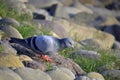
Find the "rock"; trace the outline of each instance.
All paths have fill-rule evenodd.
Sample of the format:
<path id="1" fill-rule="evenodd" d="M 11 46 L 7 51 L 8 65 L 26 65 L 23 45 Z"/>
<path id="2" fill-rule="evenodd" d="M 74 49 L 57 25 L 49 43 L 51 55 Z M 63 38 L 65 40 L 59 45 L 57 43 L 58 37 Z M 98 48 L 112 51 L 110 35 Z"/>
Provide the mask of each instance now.
<path id="1" fill-rule="evenodd" d="M 14 9 L 19 9 L 19 10 L 27 8 L 26 7 L 26 5 L 22 2 L 19 0 L 8 0 L 4 1 L 4 0 L 3 1 L 7 7 L 10 7 Z"/>
<path id="2" fill-rule="evenodd" d="M 48 20 L 33 20 L 32 22 L 33 22 L 39 26 L 40 25 L 40 27 L 42 27 L 42 29 L 45 29 L 49 31 L 52 31 L 52 33 L 54 33 L 60 37 L 67 37 L 68 36 L 68 34 L 66 31 L 62 26 L 52 21 L 48 21 Z M 39 28 L 38 28 L 39 29 Z M 40 29 L 41 29 L 41 28 Z M 39 31 L 40 31 L 40 30 Z"/>
<path id="3" fill-rule="evenodd" d="M 114 16 L 112 17 L 120 16 L 120 11 L 114 11 L 113 9 L 113 11 L 103 8 L 90 6 L 87 5 L 88 8 L 93 11 L 93 13 L 104 16 Z"/>
<path id="4" fill-rule="evenodd" d="M 114 37 L 111 35 L 100 31 L 93 28 L 81 25 L 78 25 L 71 22 L 69 22 L 66 20 L 61 19 L 59 20 L 54 21 L 64 27 L 65 30 L 70 33 L 70 36 L 77 41 L 81 41 L 86 39 L 93 38 L 100 44 L 103 49 L 110 49 L 113 45 L 114 41 Z"/>
<path id="5" fill-rule="evenodd" d="M 28 0 L 20 0 L 20 1 L 26 3 L 24 2 L 28 2 Z"/>
<path id="6" fill-rule="evenodd" d="M 1 53 L 0 56 L 0 66 L 3 67 L 24 67 L 24 66 L 20 60 L 19 61 L 19 57 L 11 54 L 7 54 Z"/>
<path id="7" fill-rule="evenodd" d="M 63 67 L 59 67 L 59 69 L 63 71 L 64 73 L 68 74 L 71 78 L 72 79 L 74 80 L 75 79 L 75 75 L 68 69 Z"/>
<path id="8" fill-rule="evenodd" d="M 31 19 L 33 18 L 32 14 L 32 10 L 31 12 L 29 9 L 27 9 L 26 5 L 22 2 L 20 1 L 22 0 L 4 0 L 6 1 L 3 0 L 2 1 L 5 5 L 7 7 L 11 10 L 14 10 L 17 14 L 18 15 L 23 15 L 28 18 Z"/>
<path id="9" fill-rule="evenodd" d="M 22 78 L 17 74 L 13 71 L 7 68 L 0 68 L 0 80 L 22 80 Z"/>
<path id="10" fill-rule="evenodd" d="M 7 41 L 0 41 L 0 45 L 3 50 L 2 53 L 5 53 L 15 55 L 17 54 L 17 51 L 12 47 L 11 46 Z"/>
<path id="11" fill-rule="evenodd" d="M 114 50 L 119 49 L 120 49 L 120 42 L 116 41 L 115 41 L 113 45 L 113 49 L 116 49 Z"/>
<path id="12" fill-rule="evenodd" d="M 6 33 L 8 37 L 12 37 L 21 38 L 22 40 L 23 37 L 22 36 L 18 31 L 18 30 L 11 26 L 7 25 L 8 26 L 0 26 L 0 30 L 1 30 Z"/>
<path id="13" fill-rule="evenodd" d="M 96 14 L 98 13 L 89 14 L 91 13 L 82 12 L 80 13 L 79 13 L 75 15 L 72 17 L 71 18 L 72 21 L 76 23 L 82 25 L 80 24 L 85 25 L 87 25 L 92 27 L 92 26 L 98 29 L 101 29 L 101 26 L 108 25 L 118 24 L 119 23 L 115 17 L 113 16 L 109 16 L 105 15 L 107 16 Z"/>
<path id="14" fill-rule="evenodd" d="M 120 58 L 120 49 L 115 49 L 114 52 L 114 54 L 116 58 Z"/>
<path id="15" fill-rule="evenodd" d="M 94 19 L 99 15 L 95 14 L 92 14 L 84 12 L 80 12 L 82 13 L 79 13 L 75 15 L 71 18 L 72 20 L 73 21 L 78 24 L 89 24 L 90 22 L 91 20 L 91 22 L 95 20 Z"/>
<path id="16" fill-rule="evenodd" d="M 73 4 L 74 0 L 56 0 L 62 3 L 63 4 L 65 5 L 63 6 L 69 6 Z"/>
<path id="17" fill-rule="evenodd" d="M 86 39 L 81 41 L 80 40 L 80 44 L 87 48 L 94 48 L 98 49 L 99 48 L 100 50 L 101 46 L 95 39 Z"/>
<path id="18" fill-rule="evenodd" d="M 28 3 L 33 5 L 37 8 L 42 8 L 49 7 L 55 4 L 57 4 L 57 1 L 55 0 L 38 0 L 34 1 L 32 0 L 28 0 Z"/>
<path id="19" fill-rule="evenodd" d="M 18 68 L 14 70 L 16 71 L 15 72 L 20 75 L 23 80 L 52 80 L 50 77 L 50 76 L 43 72 L 38 69 L 24 68 Z"/>
<path id="20" fill-rule="evenodd" d="M 16 26 L 20 26 L 20 23 L 14 19 L 12 18 L 2 18 L 0 21 L 0 25 L 2 26 L 3 25 L 7 25 Z"/>
<path id="21" fill-rule="evenodd" d="M 95 59 L 99 59 L 100 58 L 100 54 L 94 51 L 82 50 L 80 50 L 76 52 L 72 55 L 75 56 L 80 56 L 78 55 L 83 56 L 84 56 L 88 58 Z"/>
<path id="22" fill-rule="evenodd" d="M 120 79 L 120 75 L 118 74 L 120 74 L 120 70 L 106 70 L 108 71 L 104 71 L 102 74 L 107 77 L 107 76 L 113 79 L 114 80 L 119 80 Z"/>
<path id="23" fill-rule="evenodd" d="M 98 7 L 102 7 L 103 6 L 101 2 L 98 0 L 78 0 L 80 3 L 93 6 Z"/>
<path id="24" fill-rule="evenodd" d="M 70 76 L 63 71 L 58 68 L 50 71 L 47 71 L 47 75 L 48 73 L 52 79 L 53 80 L 73 80 Z"/>
<path id="25" fill-rule="evenodd" d="M 96 72 L 91 72 L 87 74 L 87 77 L 92 78 L 103 80 L 105 80 L 103 76 L 100 74 Z"/>
<path id="26" fill-rule="evenodd" d="M 105 6 L 107 9 L 114 10 L 120 10 L 120 4 L 118 0 L 117 0 L 115 1 L 114 1 L 111 3 Z"/>
<path id="27" fill-rule="evenodd" d="M 42 20 L 47 20 L 52 21 L 52 17 L 50 16 L 48 12 L 43 9 L 36 9 L 33 14 L 33 18 L 35 19 Z"/>
<path id="28" fill-rule="evenodd" d="M 82 11 L 80 12 L 84 12 L 88 13 L 93 14 L 93 11 L 88 8 L 84 5 L 78 2 L 78 0 L 74 0 L 74 2 L 71 6 L 76 8 L 80 10 Z"/>
<path id="29" fill-rule="evenodd" d="M 68 58 L 64 58 L 63 56 L 57 55 L 51 55 L 53 56 L 49 56 L 53 59 L 54 62 L 50 65 L 52 66 L 55 66 L 67 68 L 68 69 L 74 73 L 74 75 L 83 74 L 85 74 L 85 71 L 82 70 L 81 67 L 70 59 Z"/>
<path id="30" fill-rule="evenodd" d="M 19 58 L 22 62 L 25 61 L 33 61 L 29 56 L 25 55 L 20 55 Z"/>
<path id="31" fill-rule="evenodd" d="M 64 8 L 60 11 L 58 11 L 61 12 L 61 11 L 64 12 L 65 15 L 67 15 L 65 16 L 62 15 L 62 13 L 58 13 L 62 16 L 58 16 L 58 14 L 55 14 L 59 17 L 61 17 L 67 19 L 67 17 L 66 16 L 68 16 L 68 19 L 69 18 L 77 14 L 78 13 L 82 12 L 83 11 L 76 8 L 72 7 L 62 7 Z"/>
<path id="32" fill-rule="evenodd" d="M 43 71 L 47 70 L 47 66 L 44 64 L 40 62 L 38 62 L 34 60 L 30 61 L 23 61 L 23 64 L 27 67 L 34 69 L 41 69 L 39 70 Z"/>
<path id="33" fill-rule="evenodd" d="M 120 25 L 113 25 L 109 26 L 103 26 L 105 27 L 103 31 L 109 33 L 113 35 L 117 41 L 120 41 L 120 34 L 119 36 L 120 32 Z"/>
<path id="34" fill-rule="evenodd" d="M 74 80 L 89 80 L 89 78 L 85 76 L 79 76 Z"/>
<path id="35" fill-rule="evenodd" d="M 74 80 L 102 80 L 100 79 L 90 78 L 86 76 L 79 76 Z"/>

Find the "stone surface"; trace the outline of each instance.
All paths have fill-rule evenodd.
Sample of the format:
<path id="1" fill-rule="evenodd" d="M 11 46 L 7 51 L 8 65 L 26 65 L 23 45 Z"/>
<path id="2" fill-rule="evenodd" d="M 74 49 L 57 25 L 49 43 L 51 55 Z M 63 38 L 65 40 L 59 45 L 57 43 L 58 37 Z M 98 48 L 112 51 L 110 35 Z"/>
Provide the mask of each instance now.
<path id="1" fill-rule="evenodd" d="M 104 30 L 102 31 L 109 33 L 113 35 L 117 41 L 120 41 L 120 34 L 119 36 L 120 32 L 120 25 L 113 25 L 109 26 L 105 26 Z"/>
<path id="2" fill-rule="evenodd" d="M 52 21 L 52 18 L 46 10 L 42 9 L 36 9 L 33 13 L 33 18 L 39 20 L 47 20 Z"/>
<path id="3" fill-rule="evenodd" d="M 47 66 L 43 63 L 37 61 L 31 60 L 33 61 L 23 61 L 23 64 L 27 67 L 34 69 L 41 69 L 39 70 L 43 71 L 47 70 Z"/>
<path id="4" fill-rule="evenodd" d="M 19 77 L 20 75 L 22 79 L 25 80 L 52 80 L 50 76 L 43 72 L 38 69 L 24 68 L 19 68 L 15 69 L 15 71 L 18 75 L 19 73 Z"/>
<path id="5" fill-rule="evenodd" d="M 100 58 L 100 54 L 94 51 L 84 50 L 79 50 L 72 55 L 74 56 L 82 56 L 93 59 L 99 59 Z"/>
<path id="6" fill-rule="evenodd" d="M 59 19 L 61 20 L 56 20 L 55 22 L 63 26 L 66 31 L 69 32 L 70 36 L 74 39 L 78 41 L 81 41 L 86 39 L 93 38 L 100 44 L 103 49 L 107 49 L 111 48 L 114 42 L 114 37 L 111 35 L 100 31 L 93 28 L 84 26 L 82 25 L 78 25 L 71 22 L 66 21 L 68 20 Z"/>
<path id="7" fill-rule="evenodd" d="M 72 5 L 74 1 L 75 0 L 56 0 L 59 1 L 66 6 Z"/>
<path id="8" fill-rule="evenodd" d="M 17 74 L 13 71 L 7 68 L 0 68 L 0 80 L 22 80 L 22 78 Z"/>
<path id="9" fill-rule="evenodd" d="M 7 41 L 0 41 L 0 45 L 3 50 L 2 52 L 1 50 L 1 52 L 9 54 L 16 55 L 17 53 L 17 51 L 12 47 L 11 46 Z"/>
<path id="10" fill-rule="evenodd" d="M 84 12 L 88 13 L 93 14 L 93 11 L 88 8 L 84 5 L 78 2 L 78 0 L 74 0 L 74 4 L 73 2 L 72 7 L 74 7 L 80 10 L 82 11 L 80 12 Z"/>
<path id="11" fill-rule="evenodd" d="M 19 58 L 21 61 L 33 61 L 29 56 L 25 55 L 20 55 Z"/>
<path id="12" fill-rule="evenodd" d="M 115 49 L 119 50 L 120 48 L 120 42 L 116 41 L 115 41 L 113 45 L 113 49 Z"/>
<path id="13" fill-rule="evenodd" d="M 20 26 L 20 23 L 14 19 L 12 18 L 2 18 L 0 21 L 0 25 L 2 26 L 3 25 L 7 25 L 16 26 Z"/>
<path id="14" fill-rule="evenodd" d="M 0 26 L 0 30 L 1 30 L 6 33 L 8 37 L 13 37 L 20 38 L 24 38 L 22 36 L 18 31 L 18 30 L 13 27 L 8 25 L 9 26 Z"/>
<path id="15" fill-rule="evenodd" d="M 86 48 L 97 48 L 95 49 L 99 48 L 100 50 L 101 46 L 96 40 L 91 38 L 92 39 L 87 39 L 80 41 L 80 44 L 84 46 Z"/>
<path id="16" fill-rule="evenodd" d="M 57 1 L 55 0 L 38 0 L 34 1 L 32 0 L 28 0 L 28 3 L 33 5 L 37 8 L 42 8 L 49 7 L 57 3 Z"/>
<path id="17" fill-rule="evenodd" d="M 55 66 L 67 68 L 68 69 L 74 73 L 74 75 L 83 74 L 85 74 L 85 71 L 81 69 L 81 67 L 73 61 L 71 59 L 63 57 L 64 56 L 58 55 L 51 55 L 53 56 L 49 56 L 53 59 L 53 64 L 52 62 L 51 66 Z"/>
<path id="18" fill-rule="evenodd" d="M 63 67 L 59 67 L 60 71 L 61 70 L 69 76 L 72 77 L 70 78 L 74 80 L 75 79 L 75 75 L 68 69 Z"/>
<path id="19" fill-rule="evenodd" d="M 115 16 L 113 17 L 118 16 L 120 16 L 120 11 L 117 11 L 117 12 L 113 10 L 113 11 L 103 8 L 90 6 L 87 5 L 88 8 L 93 11 L 93 13 L 104 16 Z"/>
<path id="20" fill-rule="evenodd" d="M 80 12 L 82 13 L 79 13 L 75 15 L 72 17 L 71 16 L 72 21 L 76 23 L 82 25 L 80 24 L 91 26 L 92 28 L 92 26 L 98 29 L 101 29 L 101 26 L 108 25 L 119 24 L 119 23 L 115 17 L 113 16 L 109 16 L 105 15 L 107 16 L 103 15 L 102 15 L 95 13 L 92 14 L 84 12 Z"/>
<path id="21" fill-rule="evenodd" d="M 103 76 L 100 74 L 96 72 L 91 72 L 87 74 L 87 77 L 92 78 L 103 80 L 105 80 Z"/>
<path id="22" fill-rule="evenodd" d="M 102 80 L 100 79 L 90 78 L 86 76 L 79 76 L 74 80 Z"/>
<path id="23" fill-rule="evenodd" d="M 67 37 L 68 35 L 68 34 L 64 28 L 65 27 L 63 27 L 60 25 L 52 21 L 44 20 L 35 20 L 31 21 L 33 22 L 39 26 L 40 24 L 40 28 L 37 28 L 39 29 L 43 28 L 41 29 L 47 29 L 45 30 L 51 31 L 60 37 Z"/>
<path id="24" fill-rule="evenodd" d="M 120 78 L 120 70 L 107 70 L 102 73 L 105 77 L 106 76 L 110 77 L 114 80 L 119 80 Z"/>
<path id="25" fill-rule="evenodd" d="M 24 67 L 24 66 L 20 60 L 19 61 L 19 57 L 11 54 L 7 54 L 1 53 L 0 56 L 0 66 L 3 67 Z"/>
<path id="26" fill-rule="evenodd" d="M 89 5 L 98 7 L 102 7 L 103 6 L 102 3 L 101 4 L 99 0 L 78 0 L 80 3 Z"/>
<path id="27" fill-rule="evenodd" d="M 73 80 L 69 75 L 65 73 L 61 70 L 57 68 L 58 69 L 50 70 L 52 71 L 47 71 L 47 75 L 48 73 L 52 79 L 53 80 Z"/>

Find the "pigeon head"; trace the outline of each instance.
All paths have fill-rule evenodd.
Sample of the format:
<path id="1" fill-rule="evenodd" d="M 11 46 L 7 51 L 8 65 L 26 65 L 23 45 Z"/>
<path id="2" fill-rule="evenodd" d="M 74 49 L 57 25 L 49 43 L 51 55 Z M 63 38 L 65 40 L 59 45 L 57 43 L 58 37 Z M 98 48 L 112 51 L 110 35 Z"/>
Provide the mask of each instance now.
<path id="1" fill-rule="evenodd" d="M 70 38 L 62 38 L 61 40 L 61 44 L 63 48 L 69 48 L 74 47 L 74 41 Z"/>

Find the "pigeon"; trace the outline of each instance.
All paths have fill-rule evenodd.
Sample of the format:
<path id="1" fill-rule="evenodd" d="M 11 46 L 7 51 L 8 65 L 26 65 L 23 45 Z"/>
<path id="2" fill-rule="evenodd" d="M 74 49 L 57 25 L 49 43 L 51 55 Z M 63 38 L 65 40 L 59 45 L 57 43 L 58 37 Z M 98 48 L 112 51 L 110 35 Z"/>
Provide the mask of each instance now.
<path id="1" fill-rule="evenodd" d="M 51 59 L 46 55 L 51 55 L 58 54 L 58 52 L 66 48 L 70 48 L 74 47 L 74 41 L 70 38 L 62 38 L 60 39 L 53 36 L 41 35 L 37 36 L 34 36 L 23 39 L 22 39 L 11 37 L 9 41 L 11 43 L 16 43 L 21 45 L 34 51 L 38 53 L 36 54 L 40 54 L 42 59 L 43 59 L 50 62 L 53 60 Z"/>

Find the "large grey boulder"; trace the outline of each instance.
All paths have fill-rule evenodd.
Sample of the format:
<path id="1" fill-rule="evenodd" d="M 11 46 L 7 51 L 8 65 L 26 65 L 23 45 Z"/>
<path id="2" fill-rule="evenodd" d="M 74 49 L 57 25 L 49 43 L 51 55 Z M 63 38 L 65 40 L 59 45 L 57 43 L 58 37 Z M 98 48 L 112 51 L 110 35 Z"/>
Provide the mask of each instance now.
<path id="1" fill-rule="evenodd" d="M 72 55 L 75 56 L 82 56 L 93 59 L 99 59 L 100 58 L 100 54 L 94 51 L 84 50 L 80 50 L 76 52 Z"/>
<path id="2" fill-rule="evenodd" d="M 109 78 L 109 76 L 114 80 L 120 80 L 120 70 L 107 70 L 102 73 L 104 76 L 108 76 Z"/>
<path id="3" fill-rule="evenodd" d="M 14 19 L 12 18 L 3 18 L 0 20 L 0 24 L 1 26 L 3 25 L 7 25 L 16 26 L 14 27 L 19 26 L 20 26 L 20 23 Z"/>
<path id="4" fill-rule="evenodd" d="M 103 31 L 109 33 L 113 35 L 117 41 L 120 41 L 120 34 L 119 36 L 120 32 L 120 25 L 113 25 L 109 26 L 103 26 L 105 27 Z"/>
<path id="5" fill-rule="evenodd" d="M 73 80 L 70 76 L 63 71 L 58 68 L 54 69 L 50 71 L 47 71 L 47 75 L 48 74 L 51 76 L 52 80 Z"/>
<path id="6" fill-rule="evenodd" d="M 43 72 L 38 69 L 33 69 L 29 68 L 25 67 L 27 68 L 19 68 L 15 69 L 15 72 L 20 75 L 23 80 L 51 80 L 51 77 L 47 74 Z"/>
<path id="7" fill-rule="evenodd" d="M 9 25 L 5 25 L 7 26 L 0 26 L 0 30 L 1 30 L 6 33 L 8 37 L 13 37 L 20 38 L 24 38 L 22 36 L 17 29 Z"/>
<path id="8" fill-rule="evenodd" d="M 0 80 L 22 80 L 22 78 L 17 74 L 13 71 L 7 68 L 0 68 Z"/>
<path id="9" fill-rule="evenodd" d="M 36 1 L 32 0 L 28 0 L 28 3 L 33 5 L 37 8 L 42 8 L 49 7 L 57 3 L 57 1 L 55 0 L 34 0 Z"/>
<path id="10" fill-rule="evenodd" d="M 59 69 L 63 71 L 63 72 L 67 74 L 73 79 L 75 79 L 75 75 L 68 69 L 63 67 L 59 67 Z"/>

